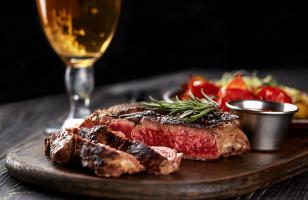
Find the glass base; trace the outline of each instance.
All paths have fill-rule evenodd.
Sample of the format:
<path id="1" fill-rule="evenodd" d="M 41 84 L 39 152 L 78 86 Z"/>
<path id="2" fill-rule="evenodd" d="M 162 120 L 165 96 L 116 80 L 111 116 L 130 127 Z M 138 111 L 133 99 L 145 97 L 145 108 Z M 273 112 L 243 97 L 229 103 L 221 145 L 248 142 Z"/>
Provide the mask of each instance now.
<path id="1" fill-rule="evenodd" d="M 82 118 L 69 118 L 65 120 L 62 126 L 62 129 L 67 128 L 72 128 L 76 127 L 75 128 L 79 127 L 79 125 L 85 120 Z"/>
<path id="2" fill-rule="evenodd" d="M 49 135 L 56 132 L 60 131 L 62 127 L 63 122 L 56 120 L 52 121 L 50 121 L 44 131 L 45 134 Z"/>
<path id="3" fill-rule="evenodd" d="M 79 126 L 84 120 L 85 119 L 79 118 L 75 119 L 69 118 L 65 120 L 64 123 L 57 122 L 53 122 L 48 124 L 47 128 L 45 128 L 44 133 L 48 135 L 49 135 L 53 133 L 58 132 L 65 128 L 79 127 Z"/>
<path id="4" fill-rule="evenodd" d="M 49 127 L 45 128 L 44 133 L 48 135 L 52 134 L 53 133 L 57 132 L 61 130 L 61 126 L 57 127 L 56 126 L 54 127 Z"/>
<path id="5" fill-rule="evenodd" d="M 89 108 L 91 94 L 94 88 L 94 74 L 93 67 L 91 66 L 84 68 L 76 68 L 67 66 L 65 74 L 65 82 L 68 94 L 69 94 L 70 106 L 70 111 L 67 119 L 62 123 L 58 124 L 55 122 L 50 123 L 48 127 L 44 130 L 46 134 L 50 134 L 59 131 L 64 128 L 73 127 L 78 127 L 83 121 L 91 112 Z"/>

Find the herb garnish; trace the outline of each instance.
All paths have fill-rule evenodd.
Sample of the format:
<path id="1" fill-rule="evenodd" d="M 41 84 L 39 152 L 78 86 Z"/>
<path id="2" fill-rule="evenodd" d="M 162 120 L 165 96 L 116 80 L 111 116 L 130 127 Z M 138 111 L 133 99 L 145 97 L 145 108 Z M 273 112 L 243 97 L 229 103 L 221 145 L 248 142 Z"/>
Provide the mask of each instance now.
<path id="1" fill-rule="evenodd" d="M 189 95 L 189 99 L 185 100 L 180 100 L 177 95 L 171 102 L 165 101 L 157 100 L 151 97 L 148 97 L 151 99 L 147 102 L 142 102 L 142 105 L 147 108 L 152 110 L 159 111 L 168 112 L 168 115 L 176 115 L 180 118 L 187 122 L 193 122 L 197 121 L 201 119 L 208 114 L 218 109 L 218 105 L 212 98 L 214 97 L 210 97 L 207 95 L 202 91 L 201 91 L 204 97 L 205 98 L 198 98 L 193 95 L 191 91 L 190 91 Z"/>

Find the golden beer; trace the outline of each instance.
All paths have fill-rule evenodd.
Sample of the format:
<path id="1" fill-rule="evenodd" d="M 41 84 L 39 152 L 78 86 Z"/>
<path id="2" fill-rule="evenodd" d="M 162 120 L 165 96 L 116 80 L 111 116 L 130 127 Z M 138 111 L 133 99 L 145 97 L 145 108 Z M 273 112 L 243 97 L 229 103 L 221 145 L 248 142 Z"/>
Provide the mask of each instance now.
<path id="1" fill-rule="evenodd" d="M 87 67 L 92 65 L 96 59 L 104 53 L 112 38 L 117 24 L 118 17 L 120 10 L 120 0 L 37 0 L 37 4 L 41 21 L 46 35 L 53 48 L 61 57 L 68 66 L 73 67 Z"/>

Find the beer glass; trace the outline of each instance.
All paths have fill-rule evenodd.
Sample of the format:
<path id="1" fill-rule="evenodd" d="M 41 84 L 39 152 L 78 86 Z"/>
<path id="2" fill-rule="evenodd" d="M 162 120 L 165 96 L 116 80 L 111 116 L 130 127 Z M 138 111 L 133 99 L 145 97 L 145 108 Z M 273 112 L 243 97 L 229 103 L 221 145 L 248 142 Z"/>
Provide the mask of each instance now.
<path id="1" fill-rule="evenodd" d="M 119 16 L 121 3 L 120 0 L 36 0 L 41 23 L 47 38 L 52 47 L 61 58 L 66 66 L 65 79 L 65 83 L 70 102 L 70 109 L 69 114 L 62 127 L 77 126 L 84 118 L 90 114 L 89 104 L 91 94 L 94 88 L 94 79 L 93 64 L 106 50 L 113 37 Z"/>

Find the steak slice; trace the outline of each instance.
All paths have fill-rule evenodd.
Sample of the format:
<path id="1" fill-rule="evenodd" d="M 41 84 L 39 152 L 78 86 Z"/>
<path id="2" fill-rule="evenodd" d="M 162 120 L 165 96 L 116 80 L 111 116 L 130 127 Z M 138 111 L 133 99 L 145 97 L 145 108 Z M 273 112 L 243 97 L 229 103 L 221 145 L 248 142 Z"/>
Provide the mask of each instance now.
<path id="1" fill-rule="evenodd" d="M 146 172 L 152 174 L 168 174 L 178 170 L 183 154 L 176 151 L 176 150 L 165 147 L 150 147 L 139 141 L 134 140 L 126 139 L 124 133 L 109 130 L 107 126 L 95 126 L 92 128 L 80 128 L 78 133 L 82 138 L 86 138 L 94 143 L 102 143 L 132 155 L 146 168 Z"/>
<path id="2" fill-rule="evenodd" d="M 144 166 L 137 160 L 131 155 L 108 146 L 104 144 L 94 143 L 86 139 L 82 138 L 77 134 L 79 130 L 75 128 L 70 128 L 53 134 L 45 139 L 45 154 L 49 156 L 54 162 L 61 164 L 78 163 L 84 167 L 88 168 L 94 171 L 95 174 L 99 176 L 110 177 L 117 177 L 121 175 L 126 173 L 131 174 L 140 172 L 144 170 Z"/>
<path id="3" fill-rule="evenodd" d="M 219 112 L 215 112 L 208 115 L 202 121 L 195 123 L 187 123 L 176 116 L 172 116 L 154 111 L 150 110 L 146 110 L 138 104 L 121 104 L 123 105 L 114 106 L 107 109 L 98 110 L 85 120 L 80 126 L 90 128 L 97 125 L 107 125 L 111 130 L 123 132 L 126 137 L 131 139 L 140 141 L 150 146 L 163 146 L 172 148 L 184 154 L 184 158 L 198 160 L 210 160 L 233 155 L 239 155 L 250 150 L 250 146 L 246 135 L 240 130 L 238 117 L 229 113 Z"/>
<path id="4" fill-rule="evenodd" d="M 49 136 L 44 139 L 45 149 L 45 154 L 51 158 L 54 161 L 60 164 L 65 164 L 69 163 L 73 161 L 73 154 L 75 150 L 75 137 L 72 133 L 65 131 L 60 131 Z"/>
<path id="5" fill-rule="evenodd" d="M 108 125 L 108 127 L 112 130 L 119 131 L 123 133 L 124 133 L 127 138 L 130 138 L 130 134 L 135 125 L 135 122 L 123 118 L 119 118 L 120 115 L 131 113 L 134 113 L 140 110 L 140 108 L 139 104 L 131 103 L 133 104 L 123 104 L 115 106 L 109 107 L 111 108 L 99 110 L 93 113 L 92 113 L 90 117 L 84 120 L 84 122 L 79 126 L 89 128 L 99 125 Z"/>
<path id="6" fill-rule="evenodd" d="M 87 167 L 94 171 L 96 175 L 100 176 L 109 177 L 118 177 L 122 174 L 126 173 L 133 174 L 144 170 L 144 166 L 143 166 L 131 155 L 121 151 L 115 149 L 103 144 L 96 144 L 89 142 L 87 142 L 82 146 L 80 155 L 81 159 L 81 163 L 83 167 Z"/>

